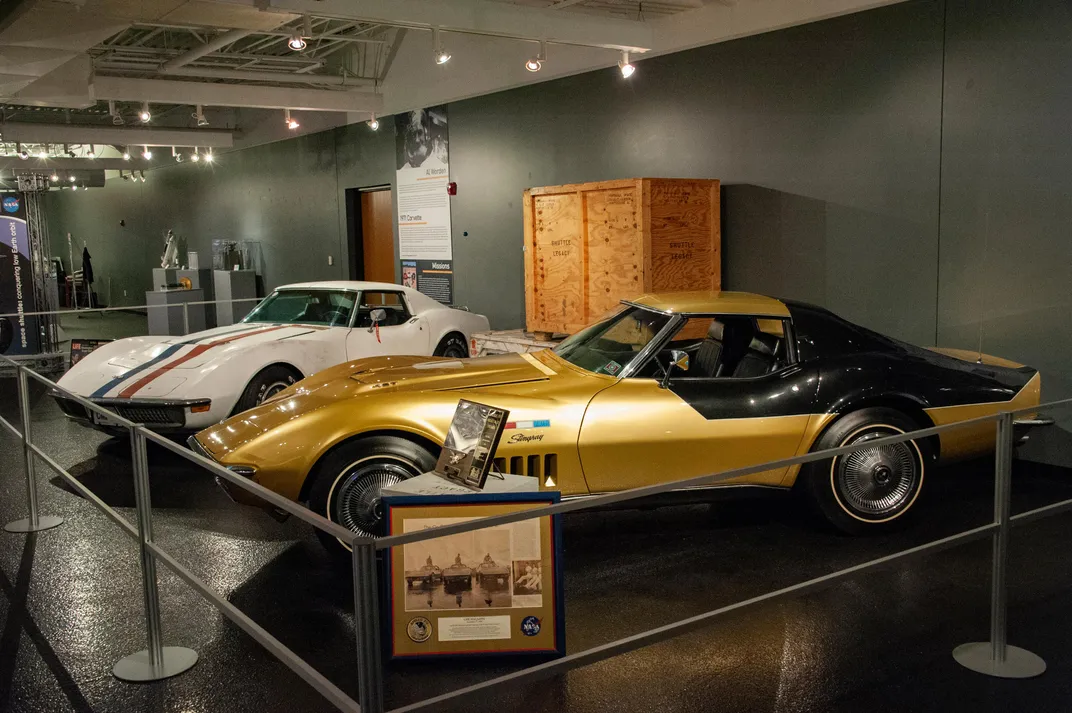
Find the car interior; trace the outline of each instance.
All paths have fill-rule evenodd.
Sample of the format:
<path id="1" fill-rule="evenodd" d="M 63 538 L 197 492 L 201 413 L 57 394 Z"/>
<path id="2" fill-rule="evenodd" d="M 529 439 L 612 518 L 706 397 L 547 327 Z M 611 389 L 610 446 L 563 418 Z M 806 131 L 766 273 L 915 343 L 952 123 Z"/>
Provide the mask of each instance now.
<path id="1" fill-rule="evenodd" d="M 719 317 L 693 317 L 687 321 L 668 344 L 663 347 L 655 358 L 641 369 L 637 376 L 651 378 L 663 376 L 673 350 L 685 351 L 689 358 L 689 371 L 675 374 L 674 378 L 753 378 L 776 372 L 787 364 L 784 325 L 781 320 L 763 319 L 747 316 L 723 316 Z"/>
<path id="2" fill-rule="evenodd" d="M 371 312 L 376 309 L 383 309 L 387 315 L 380 323 L 380 327 L 396 326 L 407 323 L 411 316 L 400 294 L 396 292 L 364 291 L 362 296 L 354 326 L 358 328 L 367 328 L 372 326 Z"/>

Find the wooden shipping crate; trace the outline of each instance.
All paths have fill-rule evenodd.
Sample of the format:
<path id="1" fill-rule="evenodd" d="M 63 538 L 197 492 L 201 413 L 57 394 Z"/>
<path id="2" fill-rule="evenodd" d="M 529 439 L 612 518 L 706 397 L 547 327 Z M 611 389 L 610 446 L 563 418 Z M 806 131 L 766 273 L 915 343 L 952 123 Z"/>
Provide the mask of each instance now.
<path id="1" fill-rule="evenodd" d="M 535 332 L 572 333 L 597 319 L 622 301 L 644 293 L 721 289 L 720 184 L 718 180 L 641 178 L 535 188 L 524 192 L 524 220 L 527 330 Z"/>

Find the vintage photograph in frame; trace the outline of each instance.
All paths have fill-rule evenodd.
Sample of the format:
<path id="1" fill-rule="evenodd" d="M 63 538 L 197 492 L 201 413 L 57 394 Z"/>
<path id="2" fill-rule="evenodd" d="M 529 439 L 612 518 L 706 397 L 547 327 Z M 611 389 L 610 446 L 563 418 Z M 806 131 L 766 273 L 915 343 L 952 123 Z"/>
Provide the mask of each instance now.
<path id="1" fill-rule="evenodd" d="M 391 658 L 408 658 L 426 656 L 531 654 L 560 655 L 564 653 L 564 621 L 562 617 L 561 566 L 557 517 L 549 516 L 392 547 L 387 558 L 387 636 Z M 558 492 L 421 496 L 385 496 L 389 534 L 401 534 L 541 506 L 559 501 Z"/>
<path id="2" fill-rule="evenodd" d="M 449 481 L 476 491 L 482 490 L 491 467 L 494 453 L 506 424 L 509 412 L 503 409 L 462 399 L 457 406 L 434 472 Z"/>

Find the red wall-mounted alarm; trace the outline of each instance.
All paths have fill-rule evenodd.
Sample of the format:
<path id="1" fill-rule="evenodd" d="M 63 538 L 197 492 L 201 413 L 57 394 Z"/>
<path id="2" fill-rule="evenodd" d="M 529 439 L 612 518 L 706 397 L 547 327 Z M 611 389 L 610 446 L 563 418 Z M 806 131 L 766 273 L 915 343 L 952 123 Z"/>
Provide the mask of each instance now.
<path id="1" fill-rule="evenodd" d="M 449 182 L 447 185 L 447 191 L 448 195 L 453 196 L 457 195 L 457 182 Z"/>

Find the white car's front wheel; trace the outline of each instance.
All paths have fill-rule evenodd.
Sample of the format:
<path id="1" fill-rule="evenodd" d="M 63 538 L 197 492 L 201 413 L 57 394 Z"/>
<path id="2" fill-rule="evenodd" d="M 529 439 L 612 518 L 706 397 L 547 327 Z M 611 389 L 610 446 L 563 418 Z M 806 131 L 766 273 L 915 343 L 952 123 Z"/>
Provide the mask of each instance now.
<path id="1" fill-rule="evenodd" d="M 262 370 L 252 378 L 236 404 L 232 414 L 237 414 L 252 408 L 265 402 L 297 381 L 302 377 L 289 367 L 281 365 L 272 365 Z"/>

